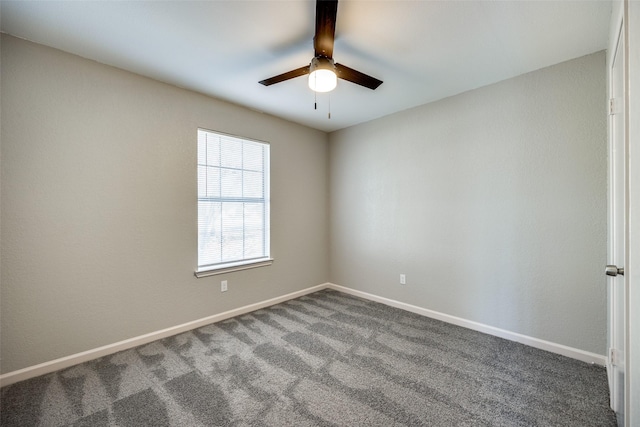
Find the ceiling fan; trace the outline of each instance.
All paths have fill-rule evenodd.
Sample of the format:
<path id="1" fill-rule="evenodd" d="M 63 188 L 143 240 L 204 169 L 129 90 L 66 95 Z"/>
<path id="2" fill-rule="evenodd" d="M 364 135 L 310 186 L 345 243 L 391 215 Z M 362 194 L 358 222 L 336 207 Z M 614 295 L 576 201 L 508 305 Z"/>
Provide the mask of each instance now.
<path id="1" fill-rule="evenodd" d="M 309 87 L 316 92 L 328 92 L 334 89 L 337 83 L 337 77 L 368 88 L 374 90 L 384 82 L 353 69 L 338 63 L 334 63 L 333 56 L 334 39 L 338 0 L 317 0 L 316 7 L 316 24 L 314 40 L 315 55 L 310 64 L 299 68 L 261 81 L 258 83 L 268 86 L 301 76 L 309 74 Z"/>

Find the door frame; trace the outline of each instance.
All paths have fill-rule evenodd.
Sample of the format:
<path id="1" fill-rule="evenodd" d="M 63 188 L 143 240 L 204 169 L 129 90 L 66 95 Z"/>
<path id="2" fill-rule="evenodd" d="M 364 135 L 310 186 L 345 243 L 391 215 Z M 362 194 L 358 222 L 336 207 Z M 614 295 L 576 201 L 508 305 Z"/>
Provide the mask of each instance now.
<path id="1" fill-rule="evenodd" d="M 624 0 L 622 14 L 625 24 L 625 87 L 627 176 L 626 180 L 627 196 L 627 234 L 625 283 L 627 295 L 626 353 L 625 400 L 625 421 L 628 426 L 640 426 L 640 233 L 640 119 L 640 50 L 640 2 Z"/>
<path id="2" fill-rule="evenodd" d="M 640 47 L 640 1 L 621 0 L 612 2 L 612 10 L 607 57 L 608 88 L 611 81 L 610 70 L 612 51 L 615 47 L 616 39 L 623 22 L 625 47 L 624 57 L 625 61 L 624 81 L 625 85 L 624 101 L 625 105 L 626 159 L 626 193 L 627 211 L 626 226 L 625 283 L 627 295 L 626 343 L 625 354 L 626 369 L 625 376 L 625 427 L 640 426 L 640 119 Z"/>
<path id="3" fill-rule="evenodd" d="M 610 39 L 607 65 L 609 110 L 608 127 L 608 202 L 607 207 L 608 219 L 607 262 L 623 268 L 627 263 L 628 209 L 627 199 L 628 177 L 627 169 L 628 149 L 626 105 L 626 59 L 625 20 L 623 14 L 613 26 L 614 31 Z M 626 390 L 627 332 L 628 327 L 627 306 L 627 283 L 626 276 L 607 277 L 608 320 L 607 325 L 607 369 L 610 394 L 610 406 L 616 412 L 620 425 L 624 424 Z M 623 252 L 622 258 L 619 252 Z"/>

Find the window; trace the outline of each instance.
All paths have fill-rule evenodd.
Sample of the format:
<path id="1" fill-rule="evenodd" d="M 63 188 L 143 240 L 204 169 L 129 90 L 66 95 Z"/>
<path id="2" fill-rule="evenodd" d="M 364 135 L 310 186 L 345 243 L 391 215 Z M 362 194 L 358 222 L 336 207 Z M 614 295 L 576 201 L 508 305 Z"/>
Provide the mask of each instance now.
<path id="1" fill-rule="evenodd" d="M 198 266 L 195 276 L 199 277 L 271 264 L 270 251 L 269 188 L 269 144 L 199 129 L 198 134 L 198 160 L 197 164 L 198 186 Z"/>

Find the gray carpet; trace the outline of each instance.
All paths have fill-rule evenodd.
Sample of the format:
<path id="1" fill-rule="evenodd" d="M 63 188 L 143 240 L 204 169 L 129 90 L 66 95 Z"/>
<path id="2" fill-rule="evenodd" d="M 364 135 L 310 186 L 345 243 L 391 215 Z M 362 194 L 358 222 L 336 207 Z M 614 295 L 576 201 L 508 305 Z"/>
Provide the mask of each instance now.
<path id="1" fill-rule="evenodd" d="M 330 290 L 325 290 L 304 297 L 3 388 L 1 392 L 1 426 L 13 426 L 401 426 L 615 426 L 615 416 L 608 406 L 606 371 L 602 368 Z"/>

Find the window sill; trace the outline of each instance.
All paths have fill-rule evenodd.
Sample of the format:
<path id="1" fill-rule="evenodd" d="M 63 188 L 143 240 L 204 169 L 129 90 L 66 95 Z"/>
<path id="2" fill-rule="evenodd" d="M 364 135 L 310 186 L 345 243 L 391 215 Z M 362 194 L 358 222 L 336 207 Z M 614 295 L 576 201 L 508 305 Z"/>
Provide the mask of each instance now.
<path id="1" fill-rule="evenodd" d="M 239 271 L 271 265 L 273 262 L 273 258 L 262 258 L 262 259 L 245 262 L 240 262 L 224 264 L 195 271 L 194 275 L 199 278 Z"/>

